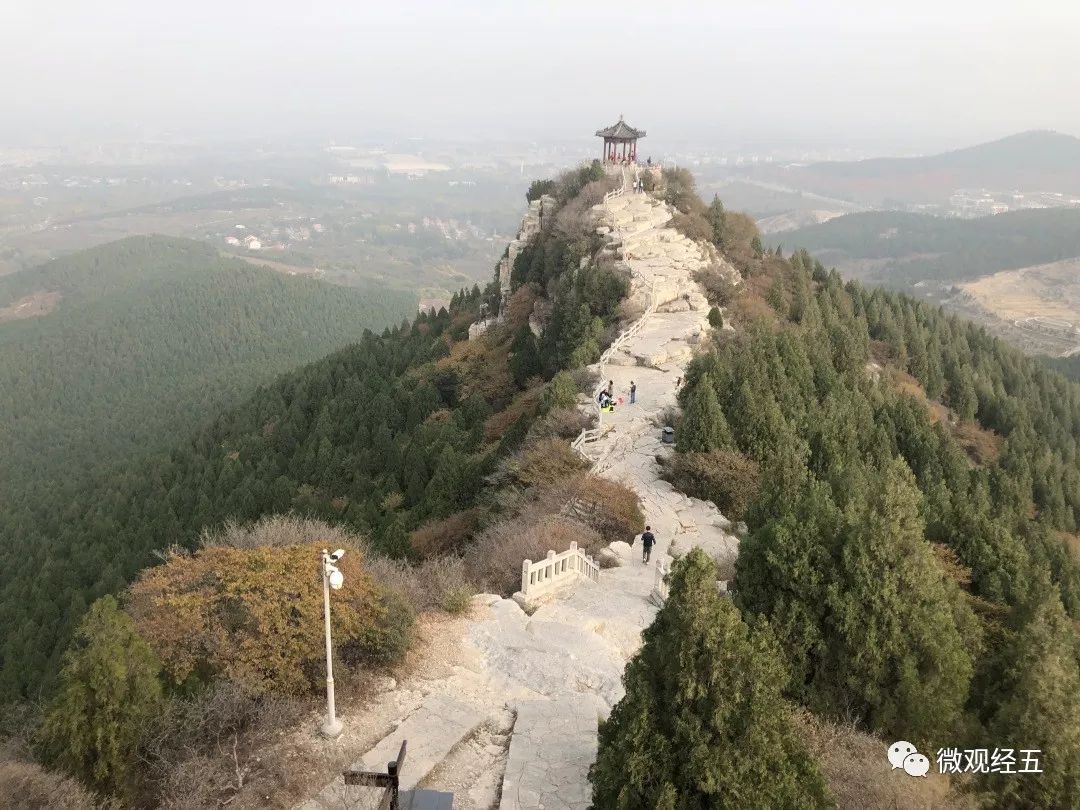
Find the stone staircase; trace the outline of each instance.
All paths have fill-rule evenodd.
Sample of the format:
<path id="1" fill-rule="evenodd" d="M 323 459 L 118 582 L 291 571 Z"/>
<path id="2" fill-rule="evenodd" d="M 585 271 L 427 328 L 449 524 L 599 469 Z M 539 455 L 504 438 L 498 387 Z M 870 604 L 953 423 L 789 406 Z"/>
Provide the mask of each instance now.
<path id="1" fill-rule="evenodd" d="M 588 780 L 588 768 L 596 758 L 598 713 L 595 701 L 586 695 L 575 695 L 559 701 L 543 700 L 521 701 L 519 705 L 502 786 L 500 810 L 534 810 L 542 808 L 588 807 L 591 797 Z M 556 747 L 544 744 L 549 740 L 561 740 L 563 745 Z M 536 756 L 537 752 L 543 752 L 544 758 Z"/>
<path id="2" fill-rule="evenodd" d="M 448 756 L 451 751 L 488 718 L 485 713 L 446 694 L 432 693 L 390 733 L 350 768 L 359 770 L 384 772 L 388 762 L 394 760 L 404 740 L 408 740 L 408 753 L 400 777 L 402 790 L 411 790 Z M 340 775 L 317 795 L 300 805 L 296 810 L 340 810 L 350 806 L 354 799 Z"/>

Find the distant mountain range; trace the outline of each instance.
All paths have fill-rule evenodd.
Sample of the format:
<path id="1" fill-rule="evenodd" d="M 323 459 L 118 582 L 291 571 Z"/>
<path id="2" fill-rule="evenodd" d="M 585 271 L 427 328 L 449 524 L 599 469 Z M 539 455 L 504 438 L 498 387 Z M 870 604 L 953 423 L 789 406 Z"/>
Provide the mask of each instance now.
<path id="1" fill-rule="evenodd" d="M 925 279 L 951 282 L 981 277 L 1003 270 L 1025 267 L 1080 256 L 1080 208 L 1050 208 L 1018 211 L 973 219 L 948 218 L 897 211 L 881 211 L 851 214 L 796 230 L 771 235 L 770 244 L 782 244 L 788 249 L 804 247 L 825 263 L 869 281 L 902 286 Z"/>
<path id="2" fill-rule="evenodd" d="M 877 205 L 904 202 L 940 203 L 956 190 L 963 188 L 983 188 L 1001 190 L 1046 191 L 1080 194 L 1080 138 L 1051 131 L 1029 131 L 987 143 L 930 156 L 903 158 L 879 158 L 850 162 L 826 162 L 778 170 L 786 184 L 820 194 Z"/>
<path id="3" fill-rule="evenodd" d="M 994 141 L 934 155 L 903 158 L 878 158 L 849 162 L 825 162 L 813 164 L 808 169 L 824 174 L 853 177 L 872 177 L 888 174 L 916 175 L 936 171 L 1035 172 L 1057 172 L 1075 170 L 1080 166 L 1080 139 L 1066 134 L 1043 130 L 1020 133 Z"/>

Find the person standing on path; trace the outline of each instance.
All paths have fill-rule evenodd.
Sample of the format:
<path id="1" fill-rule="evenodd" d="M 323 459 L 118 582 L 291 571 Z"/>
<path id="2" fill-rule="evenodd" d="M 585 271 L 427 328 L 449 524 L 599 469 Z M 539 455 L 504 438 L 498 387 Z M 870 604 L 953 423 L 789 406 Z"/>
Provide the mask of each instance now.
<path id="1" fill-rule="evenodd" d="M 635 404 L 636 400 L 636 383 L 633 381 L 631 381 L 630 388 L 630 404 Z"/>
<path id="2" fill-rule="evenodd" d="M 614 398 L 614 385 L 613 380 L 609 380 L 606 391 L 610 400 Z"/>
<path id="3" fill-rule="evenodd" d="M 647 525 L 641 536 L 643 547 L 643 564 L 647 564 L 650 560 L 652 546 L 656 543 L 655 537 L 651 531 L 651 526 Z"/>

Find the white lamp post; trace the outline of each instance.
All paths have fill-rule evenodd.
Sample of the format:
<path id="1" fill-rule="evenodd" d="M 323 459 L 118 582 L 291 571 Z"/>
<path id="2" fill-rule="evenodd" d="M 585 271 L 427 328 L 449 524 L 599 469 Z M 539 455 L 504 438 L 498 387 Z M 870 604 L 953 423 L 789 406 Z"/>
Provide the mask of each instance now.
<path id="1" fill-rule="evenodd" d="M 334 564 L 342 558 L 345 552 L 342 548 L 330 554 L 325 548 L 322 552 L 322 568 L 327 676 L 326 680 L 327 690 L 327 717 L 321 728 L 323 734 L 332 739 L 340 735 L 343 726 L 336 716 L 334 684 L 332 666 L 332 652 L 330 610 L 330 589 L 340 589 L 343 584 L 343 576 Z"/>

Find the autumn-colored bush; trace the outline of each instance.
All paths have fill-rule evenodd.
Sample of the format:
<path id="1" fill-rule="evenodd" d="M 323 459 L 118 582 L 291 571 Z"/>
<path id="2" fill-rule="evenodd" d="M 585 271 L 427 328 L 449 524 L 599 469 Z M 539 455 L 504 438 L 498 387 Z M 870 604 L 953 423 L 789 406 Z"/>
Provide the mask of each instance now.
<path id="1" fill-rule="evenodd" d="M 585 469 L 585 463 L 566 442 L 555 439 L 544 439 L 529 444 L 508 460 L 506 466 L 507 472 L 514 481 L 526 487 L 542 487 L 551 486 L 568 476 Z"/>
<path id="2" fill-rule="evenodd" d="M 527 324 L 532 313 L 536 301 L 541 293 L 537 284 L 522 284 L 513 294 L 508 302 L 507 315 L 507 322 L 515 329 Z"/>
<path id="3" fill-rule="evenodd" d="M 535 422 L 530 429 L 529 437 L 537 440 L 554 438 L 565 440 L 570 440 L 576 437 L 593 421 L 594 417 L 575 407 L 563 407 L 553 409 L 547 413 L 545 417 Z"/>
<path id="4" fill-rule="evenodd" d="M 711 223 L 698 211 L 694 210 L 688 213 L 677 211 L 672 218 L 671 226 L 688 238 L 700 242 L 709 242 L 713 236 L 713 229 Z"/>
<path id="5" fill-rule="evenodd" d="M 568 486 L 569 491 L 564 513 L 596 531 L 607 542 L 619 540 L 631 543 L 635 536 L 643 531 L 645 524 L 644 517 L 636 494 L 626 486 L 594 475 L 582 475 Z"/>
<path id="6" fill-rule="evenodd" d="M 705 289 L 707 298 L 711 304 L 721 307 L 726 307 L 734 300 L 737 288 L 732 275 L 734 271 L 719 263 L 715 263 L 695 273 L 695 278 Z"/>
<path id="7" fill-rule="evenodd" d="M 178 685 L 193 678 L 204 682 L 221 676 L 257 692 L 301 693 L 310 687 L 323 659 L 323 609 L 320 551 L 329 545 L 320 542 L 289 546 L 245 548 L 210 546 L 191 554 L 172 550 L 163 564 L 145 570 L 130 588 L 129 609 L 141 634 L 160 657 L 165 674 Z M 336 641 L 342 645 L 369 637 L 384 618 L 385 603 L 364 568 L 361 550 L 345 545 L 347 553 L 339 563 L 346 585 L 333 596 L 333 618 Z"/>
<path id="8" fill-rule="evenodd" d="M 503 409 L 493 414 L 484 423 L 484 440 L 490 442 L 497 441 L 503 437 L 513 424 L 523 417 L 530 418 L 536 413 L 545 394 L 545 386 L 538 384 L 520 393 Z"/>
<path id="9" fill-rule="evenodd" d="M 458 551 L 464 547 L 469 539 L 476 530 L 479 518 L 477 509 L 471 509 L 455 513 L 444 519 L 429 523 L 413 531 L 410 536 L 410 544 L 414 552 L 421 558 L 430 557 Z"/>
<path id="10" fill-rule="evenodd" d="M 755 462 L 736 452 L 725 450 L 715 450 L 707 453 L 677 453 L 672 458 L 664 472 L 666 478 L 678 490 L 690 496 L 712 501 L 725 516 L 733 520 L 740 520 L 759 491 L 760 483 L 760 469 Z"/>
<path id="11" fill-rule="evenodd" d="M 547 513 L 535 508 L 528 508 L 515 517 L 493 525 L 484 531 L 465 557 L 466 568 L 471 578 L 485 590 L 496 593 L 509 594 L 519 589 L 522 563 L 525 559 L 538 560 L 546 556 L 548 550 L 566 551 L 575 540 L 579 547 L 589 553 L 594 553 L 606 543 L 596 531 L 572 518 Z"/>

